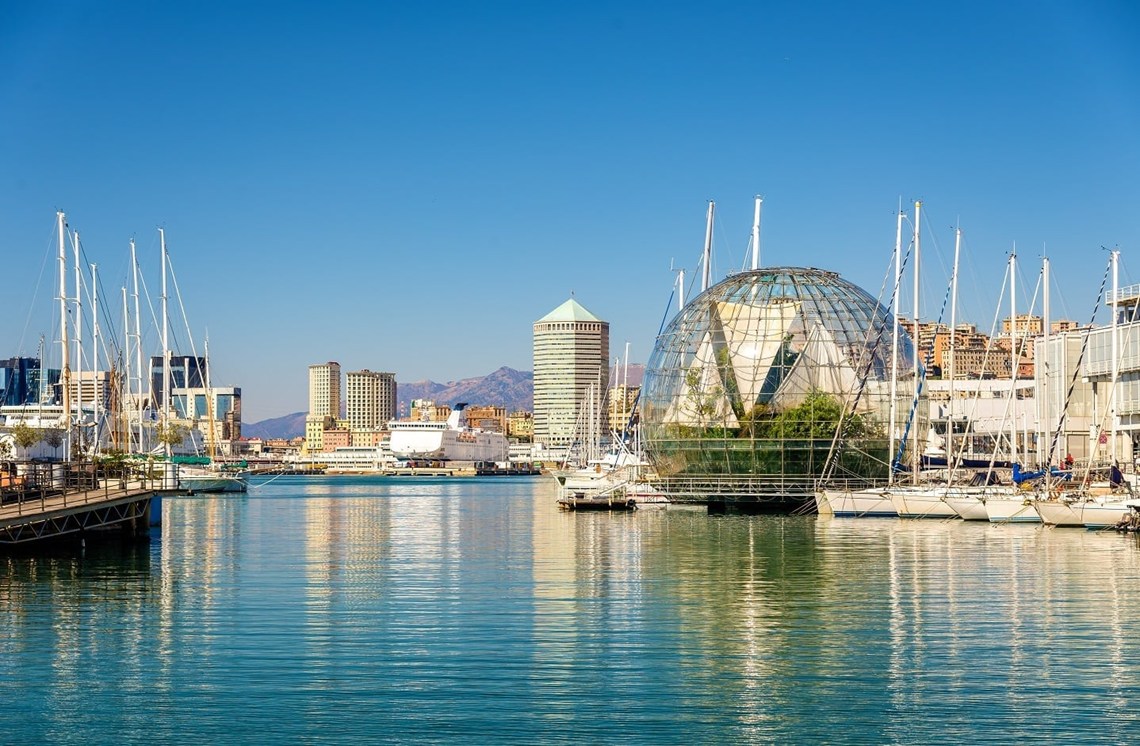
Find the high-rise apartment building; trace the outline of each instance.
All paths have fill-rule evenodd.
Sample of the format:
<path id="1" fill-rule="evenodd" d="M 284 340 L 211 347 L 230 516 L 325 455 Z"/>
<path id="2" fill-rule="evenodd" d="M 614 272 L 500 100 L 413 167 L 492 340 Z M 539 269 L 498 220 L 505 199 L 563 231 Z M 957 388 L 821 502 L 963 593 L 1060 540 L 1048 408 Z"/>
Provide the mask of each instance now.
<path id="1" fill-rule="evenodd" d="M 372 430 L 384 428 L 388 422 L 396 417 L 397 387 L 394 374 L 389 372 L 375 372 L 367 370 L 351 371 L 346 374 L 346 418 L 351 430 Z"/>
<path id="2" fill-rule="evenodd" d="M 339 415 L 340 405 L 341 373 L 339 362 L 330 361 L 326 363 L 309 366 L 309 408 L 306 420 L 306 448 L 311 451 L 323 449 L 323 433 L 326 427 L 331 427 Z"/>
<path id="3" fill-rule="evenodd" d="M 574 432 L 580 409 L 592 384 L 597 387 L 599 407 L 608 386 L 609 324 L 599 319 L 572 298 L 533 324 L 534 406 L 534 441 L 550 448 L 567 448 L 575 438 Z"/>

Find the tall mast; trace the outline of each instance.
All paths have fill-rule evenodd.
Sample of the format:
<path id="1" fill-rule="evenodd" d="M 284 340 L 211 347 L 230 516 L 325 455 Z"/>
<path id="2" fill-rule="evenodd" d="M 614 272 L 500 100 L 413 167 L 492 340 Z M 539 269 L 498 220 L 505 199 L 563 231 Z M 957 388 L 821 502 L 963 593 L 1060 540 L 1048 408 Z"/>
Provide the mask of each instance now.
<path id="1" fill-rule="evenodd" d="M 143 376 L 141 344 L 140 309 L 138 273 L 138 267 L 135 242 L 133 237 L 130 242 L 133 283 L 135 358 L 135 368 L 138 385 L 136 404 L 137 424 L 137 447 L 140 453 L 144 449 L 143 432 Z M 130 361 L 128 359 L 127 364 L 129 368 Z"/>
<path id="2" fill-rule="evenodd" d="M 164 232 L 164 228 L 159 228 L 160 239 L 162 276 L 161 285 L 162 344 L 163 350 L 162 368 L 163 382 L 163 403 L 162 407 L 163 425 L 167 425 L 169 417 L 171 396 L 170 385 L 170 358 L 168 332 L 169 332 L 168 315 L 167 274 L 167 255 Z"/>
<path id="3" fill-rule="evenodd" d="M 954 468 L 953 445 L 954 426 L 953 417 L 955 406 L 954 390 L 956 373 L 956 350 L 955 346 L 957 317 L 956 312 L 958 289 L 958 274 L 961 238 L 961 228 L 956 226 L 953 269 L 951 281 L 951 304 L 949 350 L 950 354 L 949 377 L 949 401 L 947 413 L 948 417 L 946 442 L 947 460 L 947 467 L 952 481 Z"/>
<path id="4" fill-rule="evenodd" d="M 682 268 L 677 270 L 678 275 L 677 278 L 678 300 L 678 311 L 683 309 L 685 302 L 684 294 L 685 290 L 684 280 L 685 270 Z"/>
<path id="5" fill-rule="evenodd" d="M 83 420 L 83 394 L 82 331 L 83 327 L 82 310 L 82 289 L 80 255 L 80 239 L 78 231 L 73 231 L 72 236 L 74 260 L 75 296 L 74 300 L 75 316 L 74 320 L 75 328 L 75 377 L 77 382 L 76 391 L 76 421 L 79 428 L 80 442 L 82 446 Z"/>
<path id="6" fill-rule="evenodd" d="M 707 290 L 710 284 L 711 270 L 711 256 L 715 203 L 710 199 L 708 206 L 706 233 L 702 262 L 703 268 L 701 290 L 703 292 Z"/>
<path id="7" fill-rule="evenodd" d="M 124 437 L 117 446 L 124 452 L 130 452 L 130 424 L 126 403 L 132 401 L 132 393 L 131 378 L 129 373 L 130 349 L 130 321 L 128 309 L 128 297 L 127 288 L 124 284 L 121 289 L 123 331 L 124 348 L 119 357 L 120 365 L 120 377 L 125 374 L 126 396 L 120 398 L 119 407 L 119 413 L 123 420 L 116 424 L 116 432 L 125 433 Z M 122 430 L 117 429 L 121 426 Z"/>
<path id="8" fill-rule="evenodd" d="M 751 270 L 757 270 L 760 265 L 760 226 L 762 199 L 759 195 L 755 195 L 754 218 L 752 229 L 752 253 Z"/>
<path id="9" fill-rule="evenodd" d="M 1119 309 L 1119 279 L 1118 275 L 1119 255 L 1119 250 L 1114 249 L 1111 253 L 1112 271 L 1112 288 L 1111 349 L 1112 369 L 1111 367 L 1112 384 L 1110 389 L 1109 406 L 1110 443 L 1109 456 L 1115 464 L 1117 457 L 1117 386 L 1119 378 L 1118 323 Z"/>
<path id="10" fill-rule="evenodd" d="M 1045 450 L 1044 459 L 1039 452 L 1038 459 L 1046 468 L 1046 479 L 1048 483 L 1050 463 L 1052 454 L 1052 436 L 1053 428 L 1050 419 L 1051 412 L 1048 383 L 1050 353 L 1049 349 L 1050 333 L 1050 265 L 1048 257 L 1043 257 L 1042 262 L 1043 290 L 1043 313 L 1044 319 L 1042 337 L 1043 356 L 1036 357 L 1035 370 L 1042 374 L 1036 377 L 1039 382 L 1039 389 L 1038 393 L 1042 398 L 1042 436 L 1038 441 L 1044 443 Z"/>
<path id="11" fill-rule="evenodd" d="M 630 342 L 626 341 L 625 346 L 625 356 L 622 380 L 622 404 L 621 408 L 622 414 L 622 427 L 623 442 L 630 420 L 630 414 L 629 407 L 630 401 L 628 383 L 629 351 L 630 347 Z"/>
<path id="12" fill-rule="evenodd" d="M 896 232 L 894 277 L 892 347 L 889 417 L 889 451 L 891 462 L 888 477 L 888 483 L 894 484 L 894 461 L 896 449 L 897 395 L 897 387 L 899 340 L 899 310 L 900 302 L 899 295 L 901 279 L 901 245 L 904 214 L 900 199 Z"/>
<path id="13" fill-rule="evenodd" d="M 212 463 L 216 457 L 216 432 L 214 419 L 216 410 L 213 405 L 213 391 L 211 386 L 208 335 L 204 343 L 205 366 L 204 372 L 206 392 L 206 400 L 208 423 L 208 431 L 209 440 L 207 452 Z M 188 409 L 193 412 L 192 398 L 188 397 Z"/>
<path id="14" fill-rule="evenodd" d="M 921 200 L 916 200 L 914 204 L 915 217 L 913 235 L 914 252 L 913 281 L 914 322 L 913 357 L 914 385 L 914 404 L 917 413 L 921 382 L 919 357 L 920 337 L 920 277 L 920 232 Z M 919 442 L 919 427 L 912 427 L 912 438 L 913 480 L 917 484 L 920 465 Z"/>
<path id="15" fill-rule="evenodd" d="M 1011 387 L 1010 391 L 1012 415 L 1010 419 L 1011 429 L 1011 463 L 1018 461 L 1017 426 L 1017 414 L 1013 406 L 1016 400 L 1016 385 L 1018 362 L 1018 356 L 1016 346 L 1016 328 L 1017 324 L 1015 296 L 1016 292 L 1016 248 L 1010 253 L 1010 338 L 1011 360 Z"/>
<path id="16" fill-rule="evenodd" d="M 92 358 L 93 396 L 93 433 L 92 446 L 93 452 L 97 452 L 99 448 L 100 421 L 99 400 L 99 338 L 97 264 L 93 263 L 90 265 L 91 273 L 92 325 Z"/>
<path id="17" fill-rule="evenodd" d="M 61 394 L 63 409 L 61 423 L 65 431 L 65 460 L 70 460 L 71 441 L 70 412 L 70 389 L 71 377 L 69 351 L 66 275 L 66 231 L 65 214 L 61 211 L 57 211 L 57 218 L 59 241 L 59 278 L 60 290 L 59 297 L 61 333 Z M 41 361 L 41 378 L 43 375 L 43 367 Z"/>

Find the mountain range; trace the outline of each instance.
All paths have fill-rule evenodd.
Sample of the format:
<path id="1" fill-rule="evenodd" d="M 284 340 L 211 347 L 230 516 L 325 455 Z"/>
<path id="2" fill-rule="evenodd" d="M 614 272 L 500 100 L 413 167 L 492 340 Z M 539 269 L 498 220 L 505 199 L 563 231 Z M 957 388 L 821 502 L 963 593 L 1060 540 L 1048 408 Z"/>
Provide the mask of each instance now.
<path id="1" fill-rule="evenodd" d="M 533 411 L 533 373 L 504 366 L 487 375 L 442 383 L 426 380 L 407 383 L 397 383 L 397 409 L 399 416 L 407 416 L 413 399 L 428 399 L 449 406 L 464 402 L 474 405 L 501 405 L 509 412 L 521 410 Z M 252 423 L 242 423 L 242 435 L 248 438 L 292 438 L 304 435 L 306 412 L 297 412 Z M 628 374 L 629 386 L 640 386 L 644 371 L 644 365 L 630 364 Z"/>

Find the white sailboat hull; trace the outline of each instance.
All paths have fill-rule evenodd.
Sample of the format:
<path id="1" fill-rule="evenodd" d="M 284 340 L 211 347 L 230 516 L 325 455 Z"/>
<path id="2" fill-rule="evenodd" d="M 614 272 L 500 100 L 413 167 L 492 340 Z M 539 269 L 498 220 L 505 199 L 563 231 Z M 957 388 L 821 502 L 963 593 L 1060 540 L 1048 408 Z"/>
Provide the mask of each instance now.
<path id="1" fill-rule="evenodd" d="M 988 521 L 989 517 L 986 508 L 984 499 L 974 495 L 960 495 L 956 496 L 947 496 L 944 501 L 964 520 L 973 521 Z"/>
<path id="2" fill-rule="evenodd" d="M 1084 522 L 1079 510 L 1074 507 L 1079 504 L 1067 501 L 1057 500 L 1039 500 L 1034 502 L 1034 506 L 1043 523 L 1047 525 L 1062 527 L 1084 527 Z"/>
<path id="3" fill-rule="evenodd" d="M 930 490 L 897 488 L 893 488 L 887 491 L 899 517 L 905 518 L 956 518 L 960 515 L 944 499 L 947 488 Z"/>
<path id="4" fill-rule="evenodd" d="M 826 510 L 820 510 L 821 514 L 829 513 L 838 517 L 897 517 L 898 513 L 890 498 L 882 489 L 846 490 L 825 489 L 816 491 L 817 510 L 822 501 L 826 502 Z"/>
<path id="5" fill-rule="evenodd" d="M 1130 507 L 1123 502 L 1118 501 L 1106 502 L 1099 502 L 1094 500 L 1074 505 L 1075 510 L 1079 508 L 1081 518 L 1085 527 L 1092 529 L 1101 529 L 1115 526 L 1130 514 Z"/>
<path id="6" fill-rule="evenodd" d="M 1004 496 L 991 495 L 986 498 L 985 507 L 989 521 L 995 523 L 1041 523 L 1041 518 L 1035 509 L 1031 497 L 1018 495 Z"/>
<path id="7" fill-rule="evenodd" d="M 220 474 L 179 474 L 179 487 L 191 493 L 230 493 L 245 492 L 249 489 L 246 481 L 239 476 Z"/>

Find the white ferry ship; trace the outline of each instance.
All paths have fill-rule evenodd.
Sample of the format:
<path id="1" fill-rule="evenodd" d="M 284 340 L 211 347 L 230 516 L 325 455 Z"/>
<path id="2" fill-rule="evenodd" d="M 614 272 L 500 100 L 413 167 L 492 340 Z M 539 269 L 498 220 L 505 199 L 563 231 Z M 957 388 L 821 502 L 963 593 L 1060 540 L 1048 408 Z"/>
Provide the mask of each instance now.
<path id="1" fill-rule="evenodd" d="M 474 462 L 483 461 L 495 461 L 502 462 L 508 460 L 508 440 L 503 434 L 467 427 L 464 411 L 466 403 L 456 405 L 446 422 L 414 421 L 389 421 L 390 449 L 393 456 L 401 460 L 450 461 Z"/>

